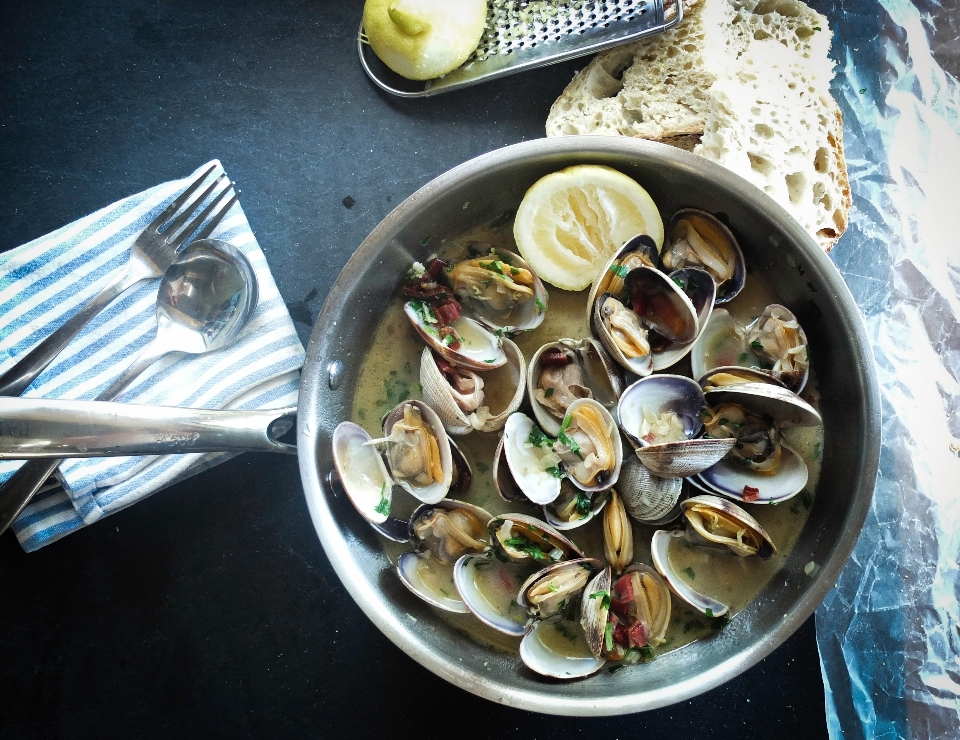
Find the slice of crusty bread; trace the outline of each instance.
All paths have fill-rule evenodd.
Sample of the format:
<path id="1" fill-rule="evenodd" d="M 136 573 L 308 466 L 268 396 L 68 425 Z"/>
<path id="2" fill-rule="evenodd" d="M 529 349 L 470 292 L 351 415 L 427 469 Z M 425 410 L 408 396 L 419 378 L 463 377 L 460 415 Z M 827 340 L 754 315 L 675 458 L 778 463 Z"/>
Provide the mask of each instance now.
<path id="1" fill-rule="evenodd" d="M 701 143 L 693 151 L 726 167 L 752 182 L 787 208 L 807 231 L 828 249 L 846 229 L 850 198 L 842 147 L 842 118 L 821 71 L 809 64 L 797 51 L 770 39 L 751 42 L 735 66 L 721 73 L 708 92 L 709 104 Z"/>
<path id="2" fill-rule="evenodd" d="M 686 6 L 684 21 L 672 31 L 602 53 L 577 75 L 551 109 L 547 122 L 547 135 L 596 134 L 638 136 L 677 145 L 720 162 L 745 175 L 734 163 L 750 162 L 751 146 L 755 160 L 764 159 L 778 146 L 792 153 L 789 159 L 770 159 L 788 167 L 789 171 L 750 168 L 752 180 L 778 199 L 828 250 L 845 229 L 850 197 L 842 151 L 842 125 L 839 110 L 828 93 L 833 65 L 828 56 L 831 36 L 826 18 L 798 0 L 701 0 Z M 784 123 L 776 133 L 777 145 L 758 135 L 740 141 L 734 134 L 745 135 L 755 123 L 763 132 L 769 107 L 751 104 L 748 95 L 731 91 L 736 87 L 757 91 L 750 78 L 752 69 L 762 62 L 764 52 L 777 53 L 776 74 L 762 75 L 761 87 L 776 86 L 782 105 L 813 105 L 816 111 L 808 116 L 783 116 Z M 798 96 L 794 86 L 812 85 L 817 91 Z M 738 108 L 729 109 L 735 97 Z"/>

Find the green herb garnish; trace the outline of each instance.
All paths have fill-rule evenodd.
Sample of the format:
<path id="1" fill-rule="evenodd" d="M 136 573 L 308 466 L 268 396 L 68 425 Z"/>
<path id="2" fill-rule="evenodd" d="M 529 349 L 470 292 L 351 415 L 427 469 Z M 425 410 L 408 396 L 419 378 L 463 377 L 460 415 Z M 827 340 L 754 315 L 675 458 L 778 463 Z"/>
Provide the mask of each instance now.
<path id="1" fill-rule="evenodd" d="M 537 426 L 533 425 L 527 440 L 531 445 L 542 448 L 551 446 L 553 440 L 549 437 Z"/>
<path id="2" fill-rule="evenodd" d="M 601 590 L 590 594 L 589 598 L 592 599 L 600 598 L 600 608 L 610 609 L 610 598 L 609 591 Z"/>
<path id="3" fill-rule="evenodd" d="M 553 395 L 555 390 L 554 387 L 547 387 L 544 392 L 544 396 L 545 398 L 549 398 Z"/>
<path id="4" fill-rule="evenodd" d="M 546 311 L 546 305 L 541 301 L 539 297 L 535 297 L 535 303 L 541 313 Z"/>
<path id="5" fill-rule="evenodd" d="M 563 478 L 564 474 L 559 466 L 552 466 L 544 469 L 544 471 L 549 473 L 558 479 Z"/>
<path id="6" fill-rule="evenodd" d="M 692 567 L 686 567 L 682 572 L 691 580 L 695 580 L 695 573 Z"/>
<path id="7" fill-rule="evenodd" d="M 741 353 L 738 358 L 738 361 L 742 363 L 742 362 L 746 362 L 748 358 L 748 354 L 746 353 Z"/>
<path id="8" fill-rule="evenodd" d="M 576 501 L 576 511 L 582 516 L 587 516 L 590 512 L 592 508 L 592 499 L 589 495 L 582 491 L 578 491 Z"/>
<path id="9" fill-rule="evenodd" d="M 751 341 L 751 347 L 755 352 L 759 352 L 763 351 L 763 347 L 762 343 L 758 340 Z"/>
<path id="10" fill-rule="evenodd" d="M 613 635 L 614 625 L 611 623 L 607 623 L 605 627 L 604 634 L 605 647 L 608 653 L 613 651 Z"/>
<path id="11" fill-rule="evenodd" d="M 629 272 L 628 268 L 620 264 L 614 263 L 609 268 L 609 270 L 621 278 L 625 278 Z"/>
<path id="12" fill-rule="evenodd" d="M 379 514 L 385 516 L 389 515 L 391 506 L 389 500 L 386 496 L 387 483 L 385 481 L 382 485 L 380 493 L 381 499 L 377 506 L 375 507 L 374 511 Z"/>

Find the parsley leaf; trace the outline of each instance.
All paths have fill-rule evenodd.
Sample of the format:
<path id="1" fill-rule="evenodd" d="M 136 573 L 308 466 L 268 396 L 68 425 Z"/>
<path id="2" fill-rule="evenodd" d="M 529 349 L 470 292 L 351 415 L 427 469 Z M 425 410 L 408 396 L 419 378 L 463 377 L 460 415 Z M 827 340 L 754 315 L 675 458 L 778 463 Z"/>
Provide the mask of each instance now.
<path id="1" fill-rule="evenodd" d="M 628 268 L 619 264 L 615 263 L 610 266 L 609 270 L 621 278 L 625 278 L 629 272 Z"/>
<path id="2" fill-rule="evenodd" d="M 605 647 L 608 652 L 612 652 L 613 648 L 613 633 L 614 625 L 608 622 L 605 627 L 604 635 Z"/>
<path id="3" fill-rule="evenodd" d="M 535 297 L 535 303 L 541 313 L 546 311 L 546 305 L 541 301 L 539 297 Z"/>
<path id="4" fill-rule="evenodd" d="M 695 573 L 692 567 L 688 567 L 682 570 L 682 574 L 683 573 L 691 580 L 695 580 Z"/>
<path id="5" fill-rule="evenodd" d="M 538 426 L 533 425 L 527 441 L 532 445 L 541 448 L 552 446 L 552 439 L 545 434 Z"/>
<path id="6" fill-rule="evenodd" d="M 375 507 L 374 511 L 379 514 L 386 516 L 389 516 L 391 505 L 389 500 L 386 496 L 387 483 L 385 481 L 382 485 L 380 493 L 381 499 L 377 506 Z"/>
<path id="7" fill-rule="evenodd" d="M 763 351 L 763 347 L 762 343 L 758 340 L 751 341 L 751 347 L 755 352 L 759 352 Z"/>
<path id="8" fill-rule="evenodd" d="M 589 598 L 593 599 L 600 598 L 600 608 L 610 609 L 610 603 L 611 605 L 609 592 L 604 590 L 600 590 L 590 594 Z M 613 625 L 607 625 L 611 627 Z"/>
<path id="9" fill-rule="evenodd" d="M 553 395 L 555 390 L 554 387 L 547 387 L 544 392 L 544 396 L 545 398 L 549 398 Z"/>

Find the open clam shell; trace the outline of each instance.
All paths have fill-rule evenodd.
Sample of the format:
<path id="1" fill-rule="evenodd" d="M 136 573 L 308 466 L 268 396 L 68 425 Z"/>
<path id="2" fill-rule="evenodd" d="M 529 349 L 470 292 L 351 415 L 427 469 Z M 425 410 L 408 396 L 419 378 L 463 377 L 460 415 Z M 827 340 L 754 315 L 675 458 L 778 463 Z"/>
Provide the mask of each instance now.
<path id="1" fill-rule="evenodd" d="M 653 353 L 647 338 L 648 334 L 637 316 L 617 297 L 609 293 L 602 293 L 593 304 L 592 321 L 594 331 L 613 358 L 622 366 L 635 375 L 646 376 L 653 371 Z"/>
<path id="2" fill-rule="evenodd" d="M 687 522 L 686 538 L 695 544 L 703 542 L 724 547 L 740 557 L 755 555 L 762 559 L 769 559 L 777 550 L 773 541 L 757 520 L 740 507 L 720 497 L 708 495 L 698 495 L 685 500 L 681 505 Z"/>
<path id="3" fill-rule="evenodd" d="M 603 659 L 594 657 L 586 640 L 581 624 L 557 617 L 546 620 L 538 620 L 533 623 L 521 641 L 519 650 L 521 659 L 526 666 L 540 675 L 560 679 L 573 679 L 589 676 L 601 669 L 607 662 Z"/>
<path id="4" fill-rule="evenodd" d="M 518 604 L 525 609 L 532 618 L 544 619 L 561 614 L 578 601 L 592 574 L 603 568 L 601 561 L 590 558 L 582 558 L 553 564 L 533 574 L 522 584 L 517 597 Z"/>
<path id="5" fill-rule="evenodd" d="M 507 360 L 505 364 L 476 376 L 472 381 L 482 387 L 483 400 L 470 412 L 464 411 L 458 394 L 438 366 L 436 357 L 429 348 L 424 348 L 421 356 L 420 379 L 424 401 L 435 409 L 446 430 L 452 435 L 464 435 L 473 431 L 494 432 L 502 429 L 508 417 L 518 409 L 523 402 L 527 369 L 526 362 L 519 348 L 510 339 L 502 339 L 502 348 Z"/>
<path id="6" fill-rule="evenodd" d="M 729 612 L 728 606 L 692 588 L 680 574 L 675 571 L 669 557 L 669 550 L 671 542 L 676 539 L 684 540 L 684 532 L 676 530 L 659 530 L 654 533 L 651 543 L 651 556 L 655 567 L 671 590 L 676 596 L 696 610 L 708 617 L 721 617 Z"/>
<path id="7" fill-rule="evenodd" d="M 758 364 L 748 349 L 745 336 L 745 330 L 726 309 L 715 307 L 690 354 L 692 376 L 699 379 L 715 368 L 736 366 L 747 367 Z"/>
<path id="8" fill-rule="evenodd" d="M 455 564 L 453 570 L 454 583 L 461 600 L 468 610 L 482 622 L 495 630 L 514 637 L 524 636 L 529 618 L 527 612 L 516 602 L 520 587 L 529 573 L 529 566 L 499 560 L 490 552 L 482 554 L 463 555 Z"/>
<path id="9" fill-rule="evenodd" d="M 683 478 L 662 478 L 655 476 L 640 462 L 639 458 L 632 456 L 624 461 L 617 487 L 627 513 L 634 519 L 642 523 L 655 526 L 661 526 L 674 520 L 682 514 L 679 504 L 683 488 Z"/>
<path id="10" fill-rule="evenodd" d="M 723 304 L 733 299 L 742 289 L 745 283 L 746 273 L 744 256 L 736 239 L 728 227 L 710 213 L 695 208 L 685 208 L 677 211 L 667 225 L 664 244 L 660 257 L 660 264 L 666 273 L 689 266 L 699 268 L 708 272 L 716 284 L 716 304 Z"/>
<path id="11" fill-rule="evenodd" d="M 434 322 L 430 320 L 433 311 L 423 301 L 407 301 L 404 305 L 404 312 L 408 319 L 428 346 L 449 362 L 472 370 L 483 371 L 499 367 L 507 363 L 507 357 L 503 350 L 501 340 L 478 322 L 463 315 L 448 325 L 459 338 L 459 345 L 455 350 L 451 345 L 452 340 L 443 338 Z"/>
<path id="12" fill-rule="evenodd" d="M 642 378 L 628 388 L 621 397 L 617 410 L 620 427 L 637 445 L 636 455 L 652 474 L 661 478 L 683 478 L 700 472 L 712 466 L 730 450 L 735 441 L 696 437 L 703 431 L 699 415 L 704 402 L 702 390 L 696 382 L 683 376 L 663 374 Z M 656 436 L 655 425 L 668 422 L 676 433 L 666 437 Z"/>
<path id="13" fill-rule="evenodd" d="M 334 464 L 342 486 L 348 498 L 363 518 L 392 539 L 397 540 L 397 536 L 390 536 L 387 532 L 400 532 L 406 530 L 400 521 L 390 515 L 392 500 L 392 491 L 394 483 L 380 454 L 370 443 L 372 438 L 362 427 L 352 422 L 346 421 L 340 423 L 334 431 L 332 442 Z M 400 535 L 400 541 L 406 541 L 406 537 Z"/>
<path id="14" fill-rule="evenodd" d="M 774 475 L 765 475 L 752 470 L 737 462 L 726 459 L 722 459 L 709 468 L 694 476 L 691 481 L 709 493 L 718 493 L 742 502 L 757 504 L 776 504 L 795 496 L 805 488 L 808 480 L 808 469 L 806 463 L 800 455 L 788 445 L 781 440 L 782 453 Z"/>
<path id="15" fill-rule="evenodd" d="M 564 479 L 561 483 L 561 493 L 555 501 L 542 508 L 545 521 L 558 530 L 564 531 L 580 527 L 586 524 L 601 513 L 610 500 L 609 490 L 597 492 L 586 492 L 579 489 L 568 480 Z"/>
<path id="16" fill-rule="evenodd" d="M 714 391 L 732 388 L 751 383 L 759 383 L 773 385 L 786 388 L 785 384 L 768 373 L 758 369 L 739 366 L 721 366 L 712 369 L 703 375 L 698 377 L 698 382 L 705 394 Z"/>
<path id="17" fill-rule="evenodd" d="M 698 332 L 694 339 L 688 342 L 672 342 L 662 349 L 655 351 L 653 357 L 653 368 L 654 372 L 666 369 L 674 365 L 690 353 L 698 340 L 713 311 L 716 293 L 716 285 L 708 273 L 698 268 L 689 267 L 670 272 L 669 277 L 676 283 L 688 298 L 696 313 L 697 318 Z"/>
<path id="18" fill-rule="evenodd" d="M 624 279 L 632 269 L 642 266 L 654 268 L 660 263 L 659 250 L 653 238 L 644 234 L 633 237 L 617 250 L 594 280 L 588 294 L 586 319 L 589 326 L 593 320 L 593 308 L 597 297 L 605 293 L 609 293 L 615 296 L 622 296 L 624 289 Z"/>
<path id="19" fill-rule="evenodd" d="M 494 549 L 507 561 L 520 564 L 537 564 L 542 566 L 575 558 L 585 558 L 584 554 L 575 543 L 544 521 L 520 513 L 510 513 L 495 517 L 488 524 Z"/>
<path id="20" fill-rule="evenodd" d="M 530 418 L 521 413 L 515 413 L 508 418 L 504 428 L 502 444 L 503 456 L 506 460 L 508 470 L 516 486 L 531 501 L 542 506 L 551 503 L 559 496 L 561 471 L 558 466 L 559 459 L 552 451 L 550 447 L 553 440 L 541 434 Z M 503 475 L 502 466 L 498 465 L 497 480 Z M 500 489 L 502 497 L 509 487 L 504 484 Z M 531 443 L 531 435 L 540 443 Z"/>
<path id="21" fill-rule="evenodd" d="M 489 329 L 502 335 L 512 336 L 522 332 L 531 331 L 541 324 L 546 314 L 549 297 L 543 282 L 520 255 L 503 249 L 487 246 L 487 254 L 481 253 L 476 257 L 467 259 L 454 264 L 447 273 L 455 294 L 469 315 Z"/>
<path id="22" fill-rule="evenodd" d="M 416 400 L 409 400 L 401 403 L 385 416 L 383 422 L 384 438 L 370 442 L 385 451 L 391 475 L 394 481 L 415 497 L 425 503 L 436 503 L 445 497 L 451 487 L 453 476 L 453 460 L 449 439 L 438 416 L 426 403 Z M 429 483 L 418 482 L 419 472 L 424 470 L 417 455 L 404 455 L 403 443 L 397 441 L 393 432 L 397 425 L 405 422 L 409 407 L 416 408 L 425 427 L 431 433 L 436 443 L 441 476 L 437 476 Z"/>
<path id="23" fill-rule="evenodd" d="M 443 610 L 458 613 L 467 613 L 468 609 L 459 596 L 452 576 L 456 560 L 466 554 L 484 552 L 489 546 L 489 535 L 486 524 L 491 517 L 484 509 L 465 502 L 447 499 L 434 504 L 423 504 L 415 510 L 409 521 L 410 537 L 419 544 L 416 551 L 404 553 L 398 558 L 397 569 L 400 579 L 409 590 L 428 603 Z"/>
<path id="24" fill-rule="evenodd" d="M 592 397 L 609 410 L 613 411 L 624 386 L 620 370 L 601 343 L 590 338 L 580 340 L 563 339 L 543 345 L 532 357 L 528 367 L 527 382 L 527 395 L 537 422 L 547 434 L 556 437 L 567 406 L 577 398 Z"/>

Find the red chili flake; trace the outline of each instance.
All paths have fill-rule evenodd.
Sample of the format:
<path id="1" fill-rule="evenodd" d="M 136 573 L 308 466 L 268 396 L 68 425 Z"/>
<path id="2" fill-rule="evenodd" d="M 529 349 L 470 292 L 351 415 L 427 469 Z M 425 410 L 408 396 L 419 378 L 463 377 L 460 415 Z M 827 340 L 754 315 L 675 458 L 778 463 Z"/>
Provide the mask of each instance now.
<path id="1" fill-rule="evenodd" d="M 755 501 L 759 499 L 760 493 L 759 489 L 745 485 L 743 489 L 743 498 L 745 502 L 751 502 Z"/>

